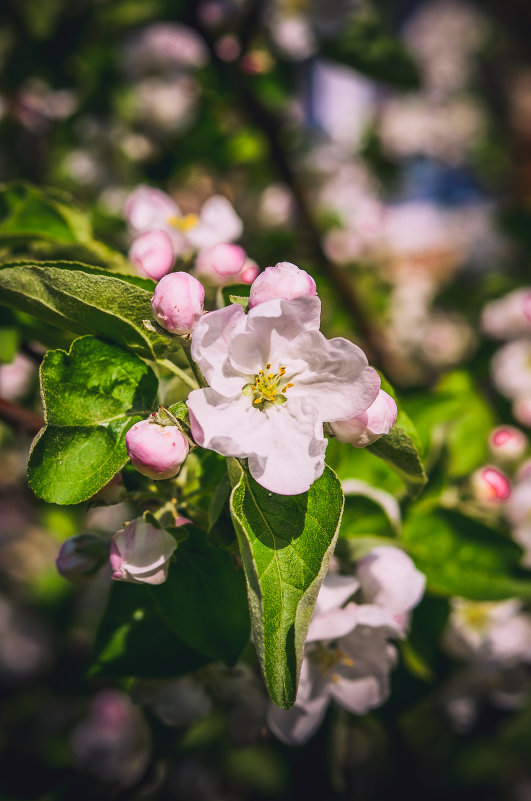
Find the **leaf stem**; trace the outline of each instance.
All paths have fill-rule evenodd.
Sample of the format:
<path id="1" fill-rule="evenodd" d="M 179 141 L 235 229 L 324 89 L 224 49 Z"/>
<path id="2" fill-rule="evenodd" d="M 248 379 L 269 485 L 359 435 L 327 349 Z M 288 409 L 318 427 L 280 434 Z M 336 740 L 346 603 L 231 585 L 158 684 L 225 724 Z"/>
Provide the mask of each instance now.
<path id="1" fill-rule="evenodd" d="M 177 376 L 192 389 L 196 389 L 201 385 L 186 372 L 179 367 L 170 360 L 168 359 L 160 359 L 156 362 Z M 190 360 L 187 353 L 188 362 Z M 186 349 L 182 348 L 186 351 Z"/>

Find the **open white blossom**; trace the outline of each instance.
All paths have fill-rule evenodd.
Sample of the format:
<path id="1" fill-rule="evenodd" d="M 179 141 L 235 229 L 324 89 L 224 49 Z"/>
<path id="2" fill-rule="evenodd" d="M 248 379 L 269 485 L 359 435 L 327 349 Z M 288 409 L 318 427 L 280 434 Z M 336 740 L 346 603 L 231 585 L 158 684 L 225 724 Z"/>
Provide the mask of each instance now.
<path id="1" fill-rule="evenodd" d="M 190 392 L 188 403 L 192 433 L 197 444 L 226 456 L 248 458 L 249 470 L 257 482 L 272 492 L 290 495 L 304 493 L 323 472 L 326 443 L 323 433 L 323 423 L 347 418 L 366 411 L 379 393 L 380 379 L 360 348 L 343 338 L 326 339 L 319 330 L 320 302 L 317 297 L 300 297 L 292 300 L 277 298 L 259 304 L 246 315 L 241 306 L 233 305 L 204 315 L 193 330 L 191 353 L 210 387 Z"/>

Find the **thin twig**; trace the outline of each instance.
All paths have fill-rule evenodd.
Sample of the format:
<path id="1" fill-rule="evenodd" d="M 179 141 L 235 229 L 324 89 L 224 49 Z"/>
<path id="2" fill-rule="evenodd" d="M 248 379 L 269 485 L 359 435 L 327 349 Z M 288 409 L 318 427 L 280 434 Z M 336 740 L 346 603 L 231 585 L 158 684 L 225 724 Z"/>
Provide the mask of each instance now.
<path id="1" fill-rule="evenodd" d="M 35 435 L 45 424 L 44 419 L 39 415 L 11 401 L 0 398 L 0 419 L 18 430 L 22 430 L 29 434 Z"/>

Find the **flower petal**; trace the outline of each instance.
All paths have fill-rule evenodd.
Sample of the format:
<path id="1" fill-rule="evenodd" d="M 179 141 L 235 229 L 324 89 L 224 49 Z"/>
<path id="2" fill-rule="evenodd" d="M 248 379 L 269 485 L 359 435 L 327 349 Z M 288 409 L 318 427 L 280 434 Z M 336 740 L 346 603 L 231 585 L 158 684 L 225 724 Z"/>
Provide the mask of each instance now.
<path id="1" fill-rule="evenodd" d="M 266 457 L 269 453 L 272 433 L 269 422 L 265 414 L 252 406 L 249 398 L 242 395 L 228 398 L 209 388 L 191 391 L 187 400 L 192 434 L 196 443 L 223 455 L 244 458 L 251 455 Z"/>
<path id="2" fill-rule="evenodd" d="M 227 359 L 230 343 L 232 338 L 239 328 L 244 328 L 246 323 L 246 316 L 240 304 L 233 304 L 216 311 L 205 313 L 196 325 L 192 337 L 191 355 L 211 387 L 227 397 L 240 393 L 247 379 L 238 371 L 233 369 Z"/>
<path id="3" fill-rule="evenodd" d="M 268 711 L 268 723 L 272 731 L 278 739 L 289 745 L 301 745 L 307 741 L 318 728 L 324 717 L 330 699 L 326 694 L 317 697 L 301 705 L 297 704 L 288 710 L 281 709 L 271 704 Z"/>
<path id="4" fill-rule="evenodd" d="M 263 412 L 258 412 L 268 421 L 269 439 L 269 448 L 265 454 L 248 452 L 250 473 L 259 484 L 272 492 L 283 495 L 293 495 L 302 493 L 308 490 L 313 482 L 322 475 L 324 468 L 324 455 L 327 444 L 322 432 L 322 425 L 319 420 L 315 408 L 310 404 L 295 399 L 281 406 L 273 406 Z M 239 430 L 236 435 L 241 439 L 241 434 Z"/>
<path id="5" fill-rule="evenodd" d="M 318 595 L 314 616 L 324 614 L 333 609 L 341 607 L 359 588 L 359 582 L 355 577 L 340 574 L 328 573 L 324 580 Z"/>
<path id="6" fill-rule="evenodd" d="M 311 642 L 325 640 L 333 640 L 341 638 L 345 636 L 355 628 L 358 622 L 357 614 L 358 604 L 350 603 L 344 608 L 335 608 L 331 609 L 326 612 L 314 615 L 310 624 L 306 642 Z"/>

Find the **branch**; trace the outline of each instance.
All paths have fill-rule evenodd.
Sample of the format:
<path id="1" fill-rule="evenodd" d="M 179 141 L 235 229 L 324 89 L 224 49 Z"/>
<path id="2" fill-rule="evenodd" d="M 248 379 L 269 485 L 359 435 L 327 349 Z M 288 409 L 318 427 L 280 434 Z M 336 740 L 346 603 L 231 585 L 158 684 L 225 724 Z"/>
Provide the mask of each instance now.
<path id="1" fill-rule="evenodd" d="M 0 398 L 0 420 L 4 421 L 17 430 L 21 430 L 29 434 L 34 435 L 44 426 L 45 422 L 41 416 L 17 404 L 5 399 Z"/>

